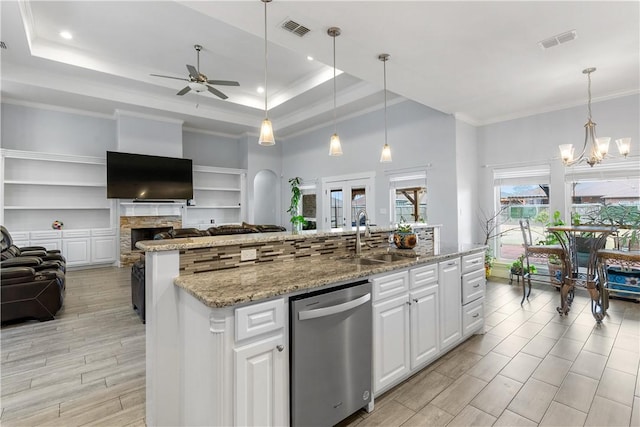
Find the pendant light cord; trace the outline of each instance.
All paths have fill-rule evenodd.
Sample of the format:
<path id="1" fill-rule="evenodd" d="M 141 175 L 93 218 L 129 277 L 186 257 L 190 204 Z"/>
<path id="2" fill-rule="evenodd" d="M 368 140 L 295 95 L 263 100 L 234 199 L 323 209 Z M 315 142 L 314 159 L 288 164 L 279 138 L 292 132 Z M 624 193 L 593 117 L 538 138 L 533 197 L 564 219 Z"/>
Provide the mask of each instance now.
<path id="1" fill-rule="evenodd" d="M 588 78 L 588 118 L 590 122 L 592 118 L 591 101 L 591 96 L 592 98 L 591 91 L 591 72 L 589 72 L 588 74 L 587 72 Z"/>
<path id="2" fill-rule="evenodd" d="M 265 115 L 265 119 L 269 118 L 268 117 L 267 100 L 267 2 L 264 2 L 264 42 L 265 46 L 264 63 L 265 64 L 264 69 L 264 74 L 265 72 L 264 78 L 265 84 L 264 91 L 265 97 L 264 101 Z"/>
<path id="3" fill-rule="evenodd" d="M 384 114 L 385 142 L 385 146 L 387 143 L 387 97 L 386 76 L 386 63 L 387 59 L 385 58 L 383 61 L 384 91 Z"/>
<path id="4" fill-rule="evenodd" d="M 333 38 L 333 80 L 334 102 L 334 107 L 333 111 L 334 119 L 334 134 L 337 134 L 337 129 L 336 106 L 336 53 L 335 42 L 336 36 L 334 33 Z"/>

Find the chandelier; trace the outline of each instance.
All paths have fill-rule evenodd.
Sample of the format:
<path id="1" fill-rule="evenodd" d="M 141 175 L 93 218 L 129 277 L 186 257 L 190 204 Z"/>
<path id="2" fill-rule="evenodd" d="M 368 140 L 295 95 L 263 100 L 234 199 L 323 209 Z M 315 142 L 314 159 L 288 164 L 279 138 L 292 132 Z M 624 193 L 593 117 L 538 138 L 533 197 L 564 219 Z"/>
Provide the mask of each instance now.
<path id="1" fill-rule="evenodd" d="M 585 125 L 585 138 L 581 154 L 576 158 L 574 158 L 574 149 L 573 144 L 563 144 L 559 146 L 562 161 L 567 166 L 571 166 L 580 163 L 585 162 L 592 167 L 596 164 L 600 163 L 608 153 L 609 145 L 611 137 L 603 137 L 597 138 L 595 128 L 597 124 L 592 121 L 591 100 L 591 73 L 595 72 L 597 68 L 591 67 L 583 70 L 583 74 L 587 74 L 588 80 L 588 119 Z M 622 138 L 616 140 L 617 147 L 620 154 L 626 158 L 630 151 L 630 146 L 631 138 Z"/>

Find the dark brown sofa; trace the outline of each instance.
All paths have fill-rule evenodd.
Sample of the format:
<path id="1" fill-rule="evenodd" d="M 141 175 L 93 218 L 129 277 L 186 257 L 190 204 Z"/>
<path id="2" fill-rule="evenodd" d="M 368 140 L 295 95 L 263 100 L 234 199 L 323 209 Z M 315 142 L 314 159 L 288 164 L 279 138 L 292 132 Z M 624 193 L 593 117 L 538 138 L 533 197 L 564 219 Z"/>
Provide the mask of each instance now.
<path id="1" fill-rule="evenodd" d="M 1 319 L 2 323 L 20 320 L 35 319 L 39 321 L 53 320 L 57 312 L 62 308 L 64 296 L 64 285 L 55 271 L 49 270 L 37 271 L 30 267 L 19 266 L 21 267 L 3 267 L 0 271 L 0 285 Z"/>

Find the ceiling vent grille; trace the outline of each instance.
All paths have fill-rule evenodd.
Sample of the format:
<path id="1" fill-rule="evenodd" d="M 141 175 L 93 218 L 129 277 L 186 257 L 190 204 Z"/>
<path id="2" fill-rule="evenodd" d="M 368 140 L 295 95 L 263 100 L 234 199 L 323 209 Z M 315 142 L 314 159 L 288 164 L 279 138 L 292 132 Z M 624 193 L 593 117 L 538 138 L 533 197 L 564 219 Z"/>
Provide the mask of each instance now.
<path id="1" fill-rule="evenodd" d="M 562 33 L 541 41 L 537 44 L 543 49 L 547 49 L 573 40 L 577 38 L 576 30 L 572 30 Z"/>
<path id="2" fill-rule="evenodd" d="M 281 25 L 281 29 L 282 28 L 300 37 L 302 37 L 308 33 L 310 29 L 290 19 L 286 19 Z"/>
<path id="3" fill-rule="evenodd" d="M 0 48 L 3 49 L 7 49 L 7 46 L 4 41 L 0 41 Z"/>

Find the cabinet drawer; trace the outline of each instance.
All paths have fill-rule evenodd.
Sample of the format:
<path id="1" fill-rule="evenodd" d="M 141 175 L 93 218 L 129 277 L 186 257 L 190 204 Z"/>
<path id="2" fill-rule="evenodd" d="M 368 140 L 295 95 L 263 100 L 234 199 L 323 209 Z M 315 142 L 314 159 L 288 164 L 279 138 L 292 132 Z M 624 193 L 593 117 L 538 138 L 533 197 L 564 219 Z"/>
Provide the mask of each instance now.
<path id="1" fill-rule="evenodd" d="M 409 273 L 410 275 L 410 288 L 415 289 L 426 285 L 433 284 L 437 283 L 438 279 L 438 266 L 436 262 L 434 264 L 416 268 L 411 269 Z"/>
<path id="2" fill-rule="evenodd" d="M 465 274 L 462 276 L 462 303 L 463 305 L 475 300 L 484 296 L 486 284 L 485 274 L 484 270 L 480 270 Z"/>
<path id="3" fill-rule="evenodd" d="M 463 307 L 462 319 L 463 327 L 463 336 L 468 335 L 482 328 L 484 324 L 484 297 Z"/>
<path id="4" fill-rule="evenodd" d="M 239 341 L 277 330 L 284 327 L 285 308 L 283 299 L 278 299 L 235 309 L 235 340 Z"/>
<path id="5" fill-rule="evenodd" d="M 478 270 L 484 269 L 484 251 L 479 253 L 466 255 L 462 257 L 462 274 Z"/>
<path id="6" fill-rule="evenodd" d="M 60 239 L 62 235 L 61 231 L 57 230 L 51 230 L 47 231 L 34 231 L 30 233 L 30 239 L 33 240 L 56 239 Z"/>
<path id="7" fill-rule="evenodd" d="M 89 237 L 90 237 L 90 230 L 86 229 L 84 230 L 63 230 L 62 233 L 62 237 L 65 238 Z"/>
<path id="8" fill-rule="evenodd" d="M 382 276 L 376 277 L 372 279 L 373 301 L 379 301 L 394 296 L 400 295 L 407 292 L 409 289 L 409 276 L 408 271 L 402 271 L 404 272 L 393 273 Z"/>
<path id="9" fill-rule="evenodd" d="M 11 235 L 12 239 L 16 245 L 17 246 L 21 246 L 15 243 L 16 242 L 20 241 L 21 242 L 28 241 L 29 239 L 29 232 L 11 232 Z M 24 244 L 26 245 L 21 245 L 23 246 L 27 246 L 29 244 Z"/>
<path id="10" fill-rule="evenodd" d="M 94 236 L 115 236 L 116 234 L 116 230 L 112 228 L 105 228 L 103 229 L 92 229 L 91 231 L 91 235 Z"/>

